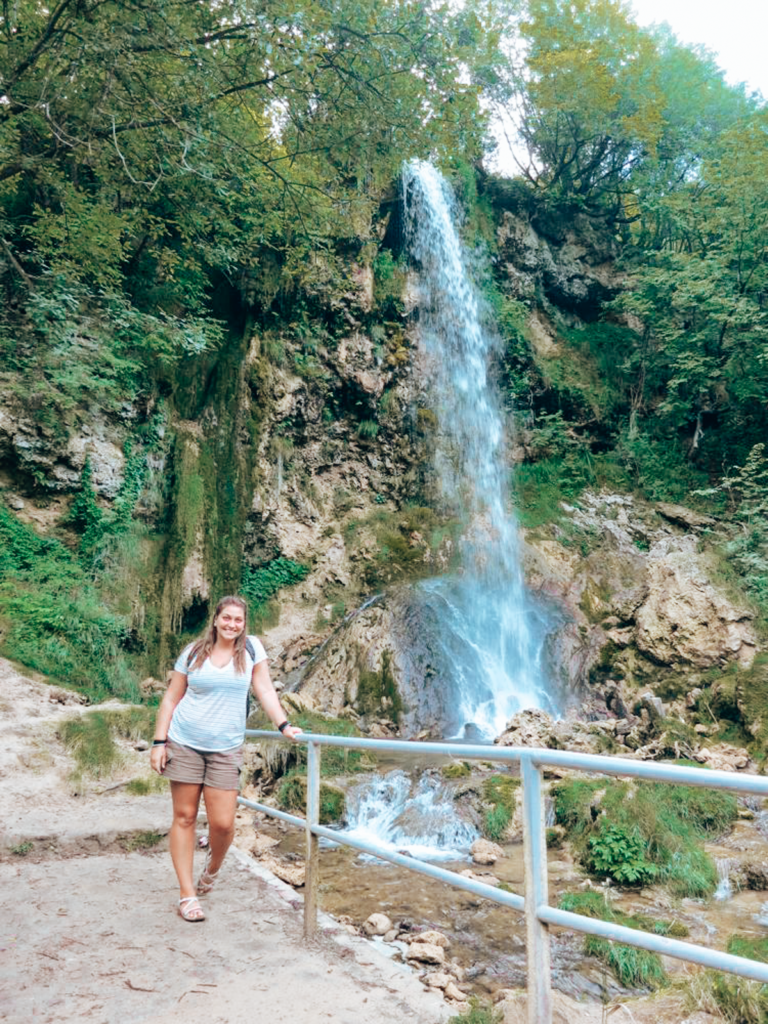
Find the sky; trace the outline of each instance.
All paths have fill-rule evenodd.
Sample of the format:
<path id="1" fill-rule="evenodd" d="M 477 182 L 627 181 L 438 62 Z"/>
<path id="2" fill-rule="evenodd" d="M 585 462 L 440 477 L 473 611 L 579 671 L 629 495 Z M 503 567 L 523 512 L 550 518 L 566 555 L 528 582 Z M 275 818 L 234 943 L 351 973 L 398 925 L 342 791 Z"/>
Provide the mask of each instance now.
<path id="1" fill-rule="evenodd" d="M 717 62 L 726 74 L 726 78 L 732 85 L 744 81 L 752 89 L 758 89 L 768 100 L 768 0 L 629 0 L 640 25 L 666 21 L 681 42 L 689 44 L 703 44 L 716 54 Z"/>

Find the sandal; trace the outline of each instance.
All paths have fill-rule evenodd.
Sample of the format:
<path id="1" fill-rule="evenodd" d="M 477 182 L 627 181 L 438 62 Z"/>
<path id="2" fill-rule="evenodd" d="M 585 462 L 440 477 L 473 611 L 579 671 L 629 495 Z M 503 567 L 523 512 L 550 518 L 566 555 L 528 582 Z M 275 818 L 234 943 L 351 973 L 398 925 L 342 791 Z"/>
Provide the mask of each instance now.
<path id="1" fill-rule="evenodd" d="M 194 923 L 204 921 L 205 915 L 199 903 L 196 895 L 185 897 L 179 900 L 179 915 L 186 921 Z"/>
<path id="2" fill-rule="evenodd" d="M 220 870 L 214 873 L 209 871 L 210 852 L 206 858 L 205 865 L 197 883 L 197 895 L 203 895 L 209 893 L 213 888 L 217 879 Z"/>

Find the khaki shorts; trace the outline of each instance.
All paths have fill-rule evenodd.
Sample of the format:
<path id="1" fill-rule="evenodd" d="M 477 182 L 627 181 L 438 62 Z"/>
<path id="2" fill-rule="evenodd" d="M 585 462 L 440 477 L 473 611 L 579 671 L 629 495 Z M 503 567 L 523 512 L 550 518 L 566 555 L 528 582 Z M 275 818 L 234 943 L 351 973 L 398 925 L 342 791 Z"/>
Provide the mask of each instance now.
<path id="1" fill-rule="evenodd" d="M 224 790 L 238 790 L 240 770 L 242 763 L 242 746 L 231 750 L 222 752 L 197 750 L 168 740 L 166 748 L 167 752 L 166 766 L 162 773 L 164 777 L 172 781 L 202 785 Z"/>

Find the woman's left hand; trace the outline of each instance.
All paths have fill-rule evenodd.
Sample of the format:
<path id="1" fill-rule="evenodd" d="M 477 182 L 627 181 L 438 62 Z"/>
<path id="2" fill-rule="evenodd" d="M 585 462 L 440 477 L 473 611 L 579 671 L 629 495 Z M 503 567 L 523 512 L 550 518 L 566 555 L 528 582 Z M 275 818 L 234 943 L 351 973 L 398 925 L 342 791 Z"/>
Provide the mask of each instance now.
<path id="1" fill-rule="evenodd" d="M 282 730 L 282 736 L 289 738 L 295 742 L 297 738 L 302 732 L 301 728 L 289 725 Z"/>

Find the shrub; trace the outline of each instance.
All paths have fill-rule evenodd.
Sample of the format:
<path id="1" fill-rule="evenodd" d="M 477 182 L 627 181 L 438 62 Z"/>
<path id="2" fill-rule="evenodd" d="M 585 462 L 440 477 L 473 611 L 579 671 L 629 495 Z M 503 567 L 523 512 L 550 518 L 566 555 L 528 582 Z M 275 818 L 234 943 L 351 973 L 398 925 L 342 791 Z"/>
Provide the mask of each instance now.
<path id="1" fill-rule="evenodd" d="M 513 816 L 516 804 L 516 791 L 520 784 L 520 780 L 511 776 L 496 774 L 485 780 L 483 787 L 483 799 L 492 806 L 486 810 L 482 825 L 483 834 L 488 838 L 494 841 L 501 840 Z"/>
<path id="2" fill-rule="evenodd" d="M 307 781 L 306 776 L 295 774 L 289 774 L 282 782 L 278 790 L 277 799 L 279 806 L 284 810 L 304 813 L 306 809 L 307 791 Z M 342 819 L 345 812 L 345 796 L 341 790 L 322 782 L 320 788 L 320 799 L 319 816 L 321 824 L 331 824 Z"/>
<path id="3" fill-rule="evenodd" d="M 96 700 L 112 695 L 133 700 L 139 697 L 138 680 L 128 660 L 125 648 L 131 635 L 127 617 L 114 614 L 105 608 L 97 587 L 77 558 L 58 540 L 41 537 L 22 523 L 4 506 L 0 505 L 0 620 L 5 626 L 2 643 L 3 653 L 21 663 L 83 690 Z"/>
<path id="4" fill-rule="evenodd" d="M 575 854 L 588 871 L 621 884 L 643 885 L 654 879 L 662 881 L 674 895 L 696 897 L 711 895 L 717 884 L 717 873 L 714 864 L 701 845 L 701 840 L 720 834 L 730 827 L 737 815 L 737 801 L 728 794 L 691 787 L 660 783 L 629 783 L 613 779 L 599 780 L 571 779 L 553 786 L 556 821 L 565 827 L 573 844 Z"/>

